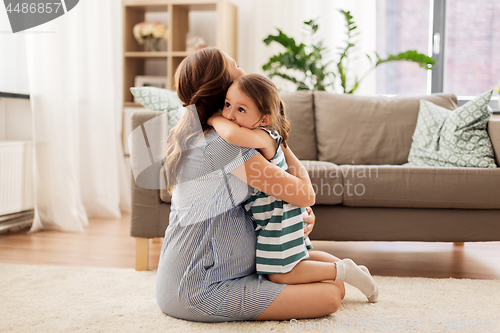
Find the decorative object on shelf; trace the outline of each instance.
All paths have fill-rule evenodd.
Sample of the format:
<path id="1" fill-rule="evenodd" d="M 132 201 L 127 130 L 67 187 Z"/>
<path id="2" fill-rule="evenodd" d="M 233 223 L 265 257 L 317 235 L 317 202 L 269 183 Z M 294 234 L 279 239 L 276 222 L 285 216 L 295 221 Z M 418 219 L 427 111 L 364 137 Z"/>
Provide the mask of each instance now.
<path id="1" fill-rule="evenodd" d="M 157 52 L 160 50 L 159 45 L 160 39 L 168 39 L 168 30 L 166 26 L 162 23 L 158 21 L 154 21 L 156 22 L 150 23 L 144 22 L 136 24 L 133 29 L 133 33 L 135 38 L 140 45 L 143 45 L 146 40 L 149 44 L 148 52 Z"/>
<path id="2" fill-rule="evenodd" d="M 297 84 L 297 90 L 331 90 L 335 91 L 335 82 L 339 81 L 343 93 L 354 93 L 363 79 L 380 64 L 392 61 L 408 61 L 417 63 L 420 67 L 429 70 L 437 63 L 431 58 L 414 50 L 403 52 L 396 55 L 388 54 L 387 58 L 382 58 L 375 52 L 375 63 L 370 55 L 365 54 L 373 66 L 360 78 L 355 76 L 349 87 L 348 76 L 348 66 L 352 50 L 355 45 L 354 39 L 357 35 L 356 30 L 357 28 L 349 11 L 339 10 L 346 20 L 346 46 L 340 49 L 338 61 L 335 65 L 335 70 L 330 70 L 330 65 L 333 61 L 325 62 L 323 56 L 329 51 L 315 35 L 319 26 L 314 20 L 304 22 L 309 33 L 308 44 L 301 43 L 297 45 L 295 40 L 278 29 L 278 35 L 270 35 L 262 41 L 267 45 L 274 41 L 284 46 L 286 51 L 272 56 L 267 63 L 262 66 L 263 70 L 270 71 L 269 77 L 278 76 Z M 293 76 L 288 73 L 290 69 L 301 73 L 297 76 Z"/>
<path id="3" fill-rule="evenodd" d="M 137 87 L 154 87 L 159 88 L 166 89 L 168 80 L 167 77 L 159 76 L 135 76 L 135 81 L 134 86 Z M 137 98 L 133 98 L 135 103 L 141 103 L 135 99 Z"/>
<path id="4" fill-rule="evenodd" d="M 199 36 L 192 35 L 188 34 L 187 36 L 186 45 L 186 51 L 191 52 L 193 52 L 206 47 L 206 43 L 205 39 Z"/>

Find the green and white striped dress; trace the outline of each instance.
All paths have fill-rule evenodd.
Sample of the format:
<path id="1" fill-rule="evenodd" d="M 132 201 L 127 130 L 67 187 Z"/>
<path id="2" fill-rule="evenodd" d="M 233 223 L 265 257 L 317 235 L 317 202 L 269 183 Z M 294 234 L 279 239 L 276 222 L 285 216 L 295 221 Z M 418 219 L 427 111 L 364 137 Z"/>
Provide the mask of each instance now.
<path id="1" fill-rule="evenodd" d="M 256 268 L 257 274 L 282 274 L 291 271 L 296 264 L 300 261 L 309 258 L 308 249 L 312 249 L 312 245 L 308 237 L 304 237 L 304 229 L 303 214 L 307 214 L 304 208 L 293 205 L 258 190 L 254 190 L 253 194 L 245 203 L 245 209 L 252 216 L 256 223 L 256 228 L 255 230 L 257 238 L 256 253 Z M 277 141 L 277 148 L 275 156 L 268 161 L 284 170 L 288 171 L 286 160 L 281 146 L 282 138 L 276 131 L 262 128 L 268 132 L 272 138 Z"/>

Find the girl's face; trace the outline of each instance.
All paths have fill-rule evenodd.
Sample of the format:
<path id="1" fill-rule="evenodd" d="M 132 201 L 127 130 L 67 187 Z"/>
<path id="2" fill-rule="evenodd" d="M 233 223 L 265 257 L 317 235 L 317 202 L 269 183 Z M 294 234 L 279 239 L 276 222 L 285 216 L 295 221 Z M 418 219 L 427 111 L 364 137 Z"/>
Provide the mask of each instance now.
<path id="1" fill-rule="evenodd" d="M 246 74 L 244 70 L 242 68 L 238 66 L 235 60 L 231 58 L 228 54 L 224 53 L 224 54 L 227 58 L 229 63 L 231 74 L 233 81 L 237 79 L 239 77 Z"/>
<path id="2" fill-rule="evenodd" d="M 261 126 L 267 126 L 269 123 L 269 115 L 262 116 L 260 111 L 252 100 L 247 96 L 243 94 L 237 86 L 233 84 L 230 87 L 226 95 L 225 104 L 222 112 L 222 116 L 229 120 L 230 120 L 242 127 L 252 129 Z"/>

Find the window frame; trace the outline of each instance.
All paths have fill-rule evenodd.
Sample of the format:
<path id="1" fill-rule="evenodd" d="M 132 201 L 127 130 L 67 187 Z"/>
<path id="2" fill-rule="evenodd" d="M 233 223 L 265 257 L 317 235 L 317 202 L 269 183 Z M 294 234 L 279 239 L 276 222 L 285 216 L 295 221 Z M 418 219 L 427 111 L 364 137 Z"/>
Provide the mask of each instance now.
<path id="1" fill-rule="evenodd" d="M 429 93 L 440 93 L 444 91 L 445 58 L 446 48 L 446 12 L 447 0 L 430 0 L 430 24 L 429 53 L 431 56 L 437 63 L 428 74 L 428 89 Z M 462 105 L 474 98 L 474 96 L 457 96 L 460 105 Z M 497 97 L 493 97 L 491 105 L 497 105 L 495 101 L 500 101 Z M 500 110 L 493 109 L 493 114 L 500 114 Z"/>
<path id="2" fill-rule="evenodd" d="M 444 71 L 445 51 L 446 53 L 445 44 L 446 36 L 445 32 L 446 28 L 446 0 L 430 0 L 430 7 L 431 11 L 430 16 L 430 21 L 432 25 L 430 31 L 430 36 L 429 40 L 431 57 L 438 63 L 433 67 L 429 74 L 430 80 L 430 88 L 428 84 L 428 87 L 431 93 L 436 93 L 443 92 L 444 88 Z"/>

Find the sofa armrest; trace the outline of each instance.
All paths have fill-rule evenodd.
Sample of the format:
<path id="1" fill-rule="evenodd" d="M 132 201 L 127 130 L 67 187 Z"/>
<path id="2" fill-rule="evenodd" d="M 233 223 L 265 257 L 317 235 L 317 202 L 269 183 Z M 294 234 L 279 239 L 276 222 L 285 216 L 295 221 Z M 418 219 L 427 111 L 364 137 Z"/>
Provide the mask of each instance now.
<path id="1" fill-rule="evenodd" d="M 131 191 L 131 236 L 142 238 L 146 238 L 163 237 L 165 230 L 168 225 L 168 218 L 170 211 L 170 205 L 161 201 L 159 185 L 158 188 L 151 189 L 138 186 L 132 174 Z M 137 111 L 132 114 L 131 119 L 131 127 L 132 131 L 146 122 L 154 118 L 163 114 L 163 112 L 147 111 Z M 130 146 L 130 157 L 132 165 L 136 164 L 133 158 L 138 158 L 134 153 L 134 147 Z M 156 178 L 151 180 L 152 184 L 160 184 L 160 173 L 156 173 Z M 134 141 L 130 144 L 134 145 Z"/>
<path id="2" fill-rule="evenodd" d="M 500 166 L 500 119 L 498 118 L 494 118 L 489 121 L 488 126 L 488 131 L 493 147 L 494 150 L 496 163 L 499 168 Z"/>

